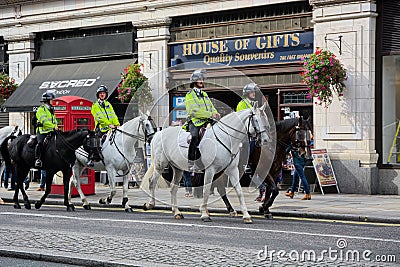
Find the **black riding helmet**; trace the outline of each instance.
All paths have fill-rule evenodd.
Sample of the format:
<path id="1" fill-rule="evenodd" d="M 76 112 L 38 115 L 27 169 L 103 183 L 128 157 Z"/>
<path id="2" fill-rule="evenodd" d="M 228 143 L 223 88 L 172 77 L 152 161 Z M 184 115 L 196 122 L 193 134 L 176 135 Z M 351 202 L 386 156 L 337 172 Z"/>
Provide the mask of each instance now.
<path id="1" fill-rule="evenodd" d="M 51 101 L 49 100 L 53 100 L 55 98 L 55 94 L 54 91 L 50 90 L 47 90 L 46 92 L 42 94 L 42 98 L 40 102 L 46 102 L 44 103 Z"/>
<path id="2" fill-rule="evenodd" d="M 96 97 L 99 98 L 99 93 L 104 92 L 106 93 L 106 98 L 108 98 L 108 90 L 106 86 L 104 85 L 100 85 L 96 92 Z"/>

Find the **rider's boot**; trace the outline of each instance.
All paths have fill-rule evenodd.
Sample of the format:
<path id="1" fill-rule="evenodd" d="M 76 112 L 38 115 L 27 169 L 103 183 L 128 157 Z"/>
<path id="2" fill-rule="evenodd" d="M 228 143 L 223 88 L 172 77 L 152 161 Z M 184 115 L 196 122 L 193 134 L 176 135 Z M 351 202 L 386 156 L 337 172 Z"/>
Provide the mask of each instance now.
<path id="1" fill-rule="evenodd" d="M 40 158 L 41 158 L 42 147 L 41 144 L 37 144 L 35 150 L 35 167 L 40 168 L 42 167 L 42 162 Z"/>
<path id="2" fill-rule="evenodd" d="M 246 164 L 244 170 L 244 171 L 246 174 L 250 174 L 252 171 L 252 170 L 249 164 Z"/>
<path id="3" fill-rule="evenodd" d="M 189 160 L 188 162 L 189 170 L 189 171 L 192 177 L 193 175 L 194 177 L 195 173 L 202 173 L 203 171 L 202 169 L 198 167 L 195 163 L 195 161 L 191 160 Z"/>

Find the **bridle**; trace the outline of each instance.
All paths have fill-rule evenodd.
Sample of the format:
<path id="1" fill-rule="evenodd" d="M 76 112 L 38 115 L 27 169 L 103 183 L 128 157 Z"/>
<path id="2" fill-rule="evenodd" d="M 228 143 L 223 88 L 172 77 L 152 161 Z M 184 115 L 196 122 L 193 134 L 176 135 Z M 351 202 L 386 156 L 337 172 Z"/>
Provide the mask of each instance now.
<path id="1" fill-rule="evenodd" d="M 67 161 L 61 153 L 57 145 L 57 137 L 60 137 L 61 142 L 63 143 L 68 150 L 74 151 L 81 155 L 82 156 L 87 156 L 85 155 L 84 155 L 72 145 L 66 139 L 58 130 L 55 130 L 54 133 L 55 133 L 54 137 L 54 141 L 56 152 L 63 161 L 71 166 L 75 163 L 73 162 L 71 163 Z M 81 132 L 84 130 L 80 129 L 76 129 L 76 132 Z M 87 136 L 89 135 L 86 135 L 85 139 L 89 138 Z"/>
<path id="2" fill-rule="evenodd" d="M 256 119 L 256 115 L 252 110 L 251 113 L 248 117 L 248 123 L 246 128 L 246 132 L 242 131 L 231 126 L 221 121 L 216 121 L 215 125 L 223 132 L 229 136 L 238 140 L 242 140 L 242 138 L 239 138 L 229 133 L 222 127 L 219 125 L 221 124 L 225 127 L 229 128 L 235 132 L 239 133 L 248 137 L 249 141 L 253 138 L 258 139 L 260 138 L 263 133 L 267 131 L 266 127 L 265 126 L 263 130 Z M 224 148 L 228 150 L 230 154 L 236 156 L 237 153 L 235 154 L 218 138 L 213 127 L 211 127 L 213 131 L 214 135 L 216 139 Z M 255 135 L 251 134 L 250 131 L 250 124 L 253 128 L 255 133 Z"/>
<path id="3" fill-rule="evenodd" d="M 118 152 L 123 158 L 127 167 L 127 172 L 120 175 L 118 173 L 117 176 L 118 177 L 126 176 L 130 171 L 130 165 L 129 161 L 114 141 L 115 139 L 115 135 L 117 131 L 124 135 L 137 139 L 137 140 L 150 143 L 152 138 L 155 134 L 156 130 L 155 124 L 151 117 L 152 116 L 147 116 L 147 119 L 144 119 L 140 118 L 140 121 L 138 125 L 138 133 L 141 127 L 142 131 L 143 129 L 144 137 L 137 135 L 129 133 L 118 128 L 113 129 L 113 132 L 111 133 L 110 140 L 110 144 L 114 144 L 114 145 Z"/>

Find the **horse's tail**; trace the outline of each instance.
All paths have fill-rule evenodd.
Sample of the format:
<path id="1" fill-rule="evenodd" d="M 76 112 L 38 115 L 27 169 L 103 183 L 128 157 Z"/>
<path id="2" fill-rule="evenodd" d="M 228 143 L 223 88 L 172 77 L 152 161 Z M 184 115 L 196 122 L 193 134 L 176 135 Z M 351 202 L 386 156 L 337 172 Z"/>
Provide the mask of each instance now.
<path id="1" fill-rule="evenodd" d="M 149 168 L 146 172 L 141 182 L 141 188 L 147 190 L 149 189 L 150 185 L 150 178 L 151 180 L 154 173 L 154 159 L 152 155 L 151 160 L 151 164 Z M 164 180 L 160 174 L 161 177 L 158 179 L 157 183 L 156 188 L 167 188 L 169 187 L 167 182 Z"/>
<path id="2" fill-rule="evenodd" d="M 141 188 L 143 189 L 147 189 L 148 191 L 150 183 L 150 179 L 152 178 L 154 171 L 154 164 L 153 157 L 151 157 L 151 163 L 149 168 L 146 172 L 144 177 L 143 178 L 141 182 Z"/>
<path id="3" fill-rule="evenodd" d="M 8 141 L 17 138 L 14 136 L 8 136 L 3 142 L 0 147 L 1 154 L 7 168 L 10 168 L 11 164 L 11 159 L 10 154 L 8 148 Z"/>

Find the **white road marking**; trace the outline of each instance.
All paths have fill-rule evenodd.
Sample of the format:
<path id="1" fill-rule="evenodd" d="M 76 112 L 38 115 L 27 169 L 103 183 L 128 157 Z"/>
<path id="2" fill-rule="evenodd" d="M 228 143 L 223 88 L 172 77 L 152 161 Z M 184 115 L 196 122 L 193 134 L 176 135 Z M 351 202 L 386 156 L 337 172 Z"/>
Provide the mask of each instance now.
<path id="1" fill-rule="evenodd" d="M 237 227 L 229 226 L 208 225 L 202 224 L 180 223 L 151 221 L 139 220 L 112 219 L 100 218 L 88 218 L 76 217 L 60 215 L 40 214 L 12 212 L 0 212 L 0 215 L 10 215 L 34 217 L 66 219 L 70 220 L 85 221 L 96 221 L 119 222 L 127 223 L 150 224 L 156 225 L 179 226 L 191 227 L 206 228 L 212 228 L 232 230 L 237 230 L 259 232 L 277 233 L 293 235 L 301 235 L 310 236 L 325 237 L 342 238 L 360 240 L 365 240 L 385 242 L 400 243 L 400 240 L 379 238 L 368 237 L 358 236 L 347 236 L 331 234 L 301 232 L 278 230 L 274 230 L 254 228 Z"/>

